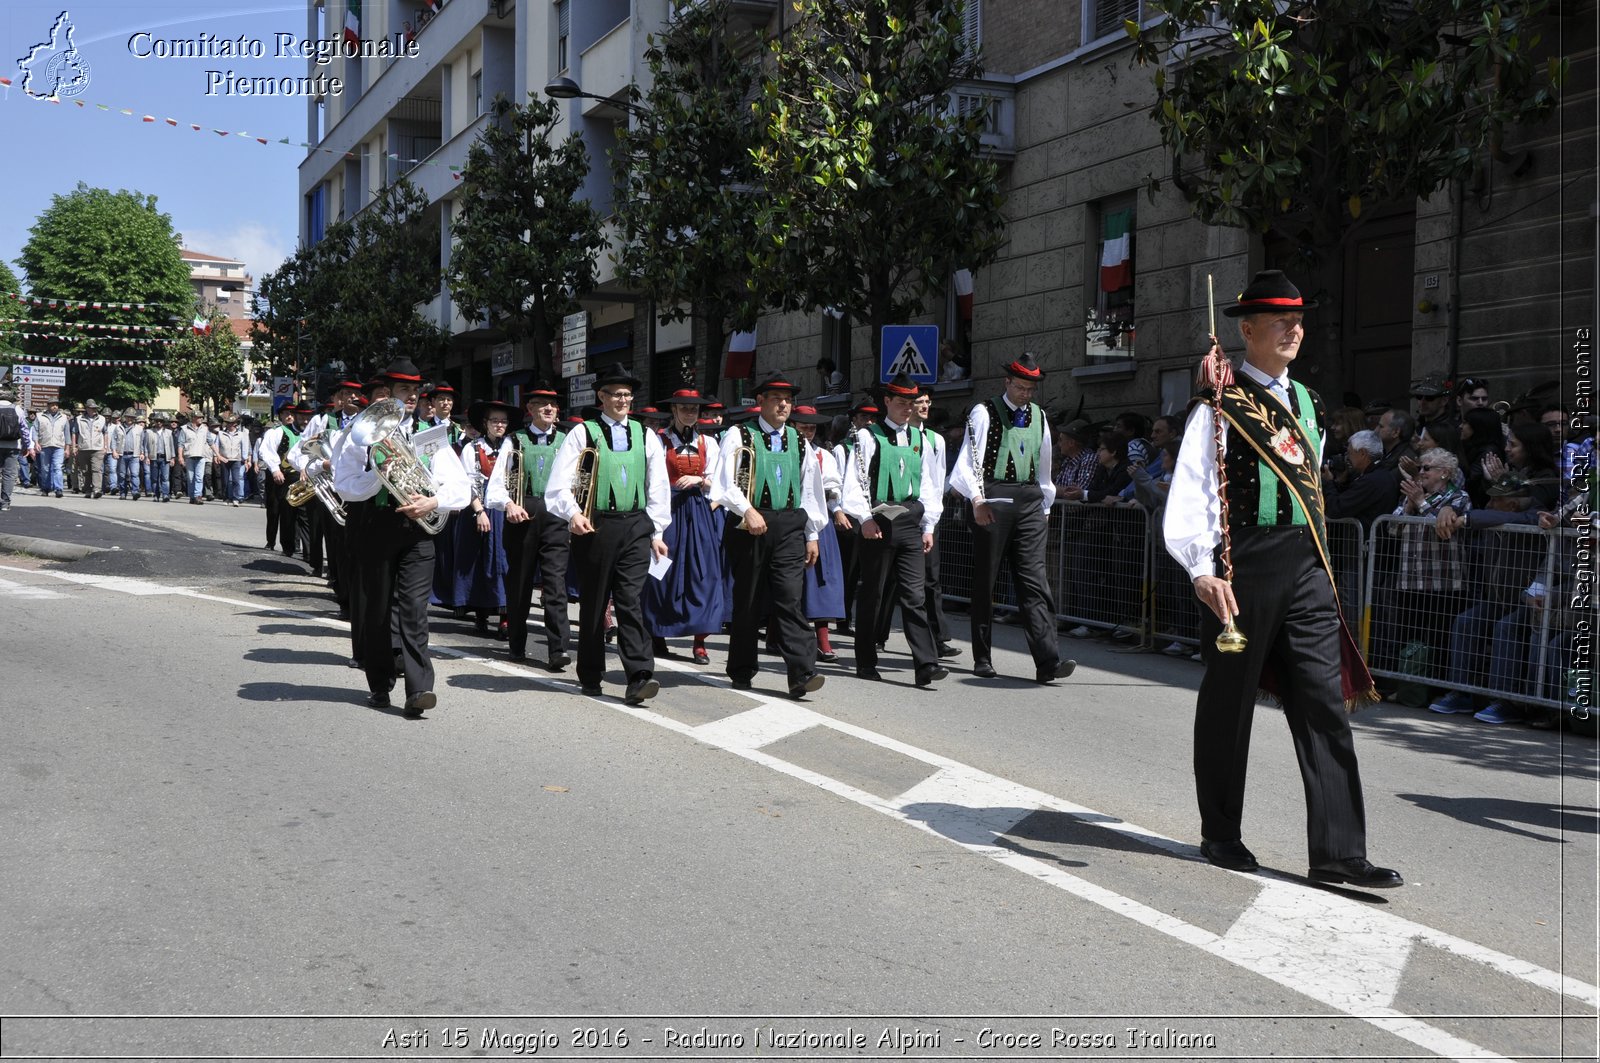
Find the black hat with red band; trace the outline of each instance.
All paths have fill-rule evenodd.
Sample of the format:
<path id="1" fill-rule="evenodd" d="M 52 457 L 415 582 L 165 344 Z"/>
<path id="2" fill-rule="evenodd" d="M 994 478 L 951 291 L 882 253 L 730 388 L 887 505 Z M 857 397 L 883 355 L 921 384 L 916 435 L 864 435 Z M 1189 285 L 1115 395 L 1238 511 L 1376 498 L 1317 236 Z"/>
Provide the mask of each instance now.
<path id="1" fill-rule="evenodd" d="M 445 397 L 453 400 L 456 394 L 455 389 L 449 384 L 442 383 L 429 388 L 424 392 L 425 396 L 431 399 L 437 397 Z"/>
<path id="2" fill-rule="evenodd" d="M 1043 372 L 1031 353 L 1025 352 L 1003 368 L 1003 371 L 1009 376 L 1019 379 L 1034 382 L 1042 381 Z"/>
<path id="3" fill-rule="evenodd" d="M 546 401 L 552 401 L 559 402 L 560 396 L 554 385 L 547 380 L 540 380 L 523 393 L 523 406 L 533 403 L 542 404 Z"/>
<path id="4" fill-rule="evenodd" d="M 688 385 L 684 385 L 677 388 L 668 396 L 659 401 L 659 406 L 666 407 L 674 405 L 690 405 L 700 407 L 705 407 L 713 404 L 715 400 L 704 396 L 698 389 Z"/>
<path id="5" fill-rule="evenodd" d="M 394 360 L 387 367 L 377 374 L 379 378 L 394 382 L 421 383 L 423 378 L 421 372 L 409 358 L 402 357 Z"/>
<path id="6" fill-rule="evenodd" d="M 918 393 L 918 384 L 903 372 L 897 374 L 891 380 L 880 385 L 878 389 L 879 393 L 886 398 L 892 396 L 915 398 Z"/>
<path id="7" fill-rule="evenodd" d="M 1245 290 L 1240 295 L 1236 305 L 1223 308 L 1223 314 L 1229 318 L 1261 313 L 1298 312 L 1316 307 L 1318 303 L 1305 301 L 1297 288 L 1281 270 L 1266 270 L 1257 273 Z"/>
<path id="8" fill-rule="evenodd" d="M 759 396 L 767 392 L 787 392 L 792 396 L 798 392 L 798 386 L 785 379 L 780 373 L 767 379 L 755 388 L 753 394 Z"/>

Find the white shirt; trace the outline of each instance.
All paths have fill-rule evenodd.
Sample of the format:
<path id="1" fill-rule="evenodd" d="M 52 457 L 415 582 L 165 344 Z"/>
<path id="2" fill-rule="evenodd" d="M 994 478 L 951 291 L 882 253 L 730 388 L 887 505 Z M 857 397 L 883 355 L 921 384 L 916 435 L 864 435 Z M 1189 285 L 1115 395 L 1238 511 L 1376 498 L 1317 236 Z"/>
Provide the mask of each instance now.
<path id="1" fill-rule="evenodd" d="M 838 456 L 838 447 L 828 450 L 812 447 L 811 452 L 818 464 L 825 498 L 830 515 L 839 510 L 842 493 L 841 467 Z"/>
<path id="2" fill-rule="evenodd" d="M 705 463 L 703 475 L 707 482 L 703 487 L 704 492 L 709 499 L 712 476 L 723 446 L 716 437 L 698 432 L 698 427 L 691 427 L 689 441 L 683 441 L 675 433 L 677 429 L 669 427 L 661 436 L 664 456 L 668 449 L 676 451 L 688 449 L 699 452 L 702 443 L 704 448 Z"/>
<path id="3" fill-rule="evenodd" d="M 805 536 L 808 542 L 816 541 L 827 516 L 821 469 L 815 457 L 818 451 L 797 434 L 796 438 L 800 446 L 798 457 L 801 481 L 800 507 L 806 514 Z M 714 502 L 743 517 L 753 504 L 736 483 L 736 454 L 744 441 L 739 426 L 732 429 L 733 439 L 722 448 L 721 456 L 712 474 L 711 498 Z M 776 442 L 771 435 L 777 430 L 759 416 L 752 428 L 752 447 L 765 446 L 769 452 L 782 450 L 781 436 Z"/>
<path id="4" fill-rule="evenodd" d="M 568 521 L 580 513 L 573 492 L 573 482 L 579 456 L 590 444 L 590 434 L 585 424 L 577 424 L 567 433 L 555 457 L 545 496 L 547 510 L 558 519 Z M 670 488 L 662 443 L 655 430 L 643 429 L 646 470 L 646 512 L 653 526 L 653 539 L 661 539 L 670 524 Z M 618 422 L 603 414 L 599 422 L 610 438 L 614 449 L 624 449 L 628 440 L 628 421 Z"/>
<path id="5" fill-rule="evenodd" d="M 284 434 L 284 425 L 280 424 L 266 430 L 259 441 L 257 449 L 257 457 L 265 466 L 269 470 L 280 469 L 280 458 L 278 450 Z M 291 454 L 294 449 L 291 445 Z"/>
<path id="6" fill-rule="evenodd" d="M 1210 403 L 1196 404 L 1188 419 L 1167 498 L 1163 530 L 1167 551 L 1188 573 L 1191 579 L 1217 575 L 1213 552 L 1221 540 L 1221 508 L 1217 488 L 1218 484 L 1216 457 L 1218 448 L 1213 426 L 1213 411 Z M 1237 372 L 1265 386 L 1289 409 L 1287 374 L 1276 379 L 1282 390 L 1270 386 L 1275 379 L 1250 363 L 1242 361 Z M 1225 446 L 1229 429 L 1225 422 L 1222 427 L 1222 439 Z"/>
<path id="7" fill-rule="evenodd" d="M 847 468 L 844 476 L 841 506 L 849 516 L 863 523 L 872 516 L 871 484 L 863 479 L 871 474 L 872 462 L 876 454 L 876 442 L 869 428 L 856 431 L 856 454 L 853 459 L 854 468 Z M 924 448 L 924 471 L 920 478 L 918 498 L 925 509 L 919 527 L 924 534 L 934 532 L 942 513 L 942 491 L 938 489 L 937 478 L 926 472 L 929 452 Z M 906 427 L 884 419 L 882 423 L 888 431 L 896 434 L 897 441 L 906 440 Z"/>
<path id="8" fill-rule="evenodd" d="M 332 455 L 335 492 L 343 499 L 350 501 L 362 501 L 374 498 L 384 486 L 369 455 L 369 449 L 349 445 L 350 436 L 347 431 L 336 438 Z M 429 459 L 428 469 L 440 512 L 453 512 L 466 507 L 470 499 L 470 488 L 466 474 L 454 451 L 444 446 Z"/>
<path id="9" fill-rule="evenodd" d="M 515 447 L 509 436 L 502 440 L 492 469 L 486 481 L 481 473 L 478 461 L 479 452 L 489 450 L 488 440 L 482 438 L 474 440 L 463 447 L 460 461 L 468 479 L 471 494 L 482 501 L 486 509 L 504 510 L 510 499 L 509 492 L 505 482 L 505 472 L 509 458 Z"/>
<path id="10" fill-rule="evenodd" d="M 949 487 L 973 502 L 986 501 L 1009 503 L 1009 499 L 985 499 L 983 469 L 990 427 L 989 403 L 980 401 L 968 413 L 966 434 L 949 478 Z M 1052 506 L 1057 493 L 1051 474 L 1052 464 L 1052 437 L 1048 419 L 1040 407 L 1041 431 L 1040 449 L 1035 470 L 1035 479 L 1043 494 L 1042 507 L 1047 513 Z M 1021 408 L 1011 403 L 1008 397 L 1002 394 L 1001 401 L 1004 407 L 1014 412 Z"/>

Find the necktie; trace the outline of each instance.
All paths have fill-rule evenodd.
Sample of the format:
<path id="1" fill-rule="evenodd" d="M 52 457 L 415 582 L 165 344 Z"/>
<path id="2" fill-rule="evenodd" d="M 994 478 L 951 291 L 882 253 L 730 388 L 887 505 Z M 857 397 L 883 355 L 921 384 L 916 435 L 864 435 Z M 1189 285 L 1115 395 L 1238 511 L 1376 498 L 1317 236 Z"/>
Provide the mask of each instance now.
<path id="1" fill-rule="evenodd" d="M 775 452 L 781 450 L 782 446 L 782 434 L 780 429 L 769 433 L 769 450 Z"/>
<path id="2" fill-rule="evenodd" d="M 1013 426 L 1017 428 L 1025 427 L 1026 421 L 1026 408 L 1020 408 L 1013 411 Z"/>

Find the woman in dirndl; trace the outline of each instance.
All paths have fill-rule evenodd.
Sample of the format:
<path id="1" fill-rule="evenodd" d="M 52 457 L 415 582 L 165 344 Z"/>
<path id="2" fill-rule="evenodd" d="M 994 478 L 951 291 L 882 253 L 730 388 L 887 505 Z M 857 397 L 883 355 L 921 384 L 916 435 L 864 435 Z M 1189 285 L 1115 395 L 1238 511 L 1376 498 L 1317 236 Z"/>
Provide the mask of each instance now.
<path id="1" fill-rule="evenodd" d="M 488 614 L 492 611 L 498 615 L 497 638 L 507 638 L 505 578 L 509 568 L 504 547 L 505 508 L 510 499 L 505 480 L 506 465 L 514 448 L 508 433 L 511 419 L 519 413 L 515 407 L 499 401 L 476 401 L 469 409 L 468 420 L 479 435 L 464 445 L 460 456 L 472 491 L 468 507 L 445 533 L 452 537 L 449 569 L 436 570 L 435 597 L 447 607 L 474 611 L 477 633 L 488 634 Z"/>
<path id="2" fill-rule="evenodd" d="M 641 601 L 646 624 L 654 640 L 655 654 L 669 655 L 666 639 L 693 635 L 693 660 L 698 664 L 710 664 L 705 644 L 707 634 L 721 630 L 725 605 L 722 515 L 713 510 L 707 498 L 710 474 L 717 457 L 717 440 L 700 432 L 697 419 L 707 401 L 697 389 L 688 386 L 678 388 L 662 405 L 670 406 L 672 421 L 661 433 L 671 491 L 671 522 L 664 537 L 673 563 L 661 580 L 647 579 Z"/>
<path id="3" fill-rule="evenodd" d="M 818 661 L 835 664 L 837 656 L 830 646 L 829 622 L 844 618 L 844 574 L 837 527 L 850 527 L 840 508 L 842 490 L 841 469 L 820 428 L 832 420 L 828 414 L 819 414 L 813 406 L 795 406 L 790 422 L 809 446 L 820 466 L 829 518 L 820 531 L 818 540 L 819 552 L 817 563 L 806 570 L 803 591 L 805 615 L 814 622 L 818 644 Z"/>

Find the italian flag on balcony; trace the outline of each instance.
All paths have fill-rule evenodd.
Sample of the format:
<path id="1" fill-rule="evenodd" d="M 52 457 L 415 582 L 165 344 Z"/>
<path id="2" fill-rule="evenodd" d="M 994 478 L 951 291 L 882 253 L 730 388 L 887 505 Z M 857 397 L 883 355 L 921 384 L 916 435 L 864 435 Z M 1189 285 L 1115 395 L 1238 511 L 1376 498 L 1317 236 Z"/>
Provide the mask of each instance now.
<path id="1" fill-rule="evenodd" d="M 1104 293 L 1116 292 L 1133 284 L 1133 268 L 1131 256 L 1131 232 L 1134 212 L 1130 209 L 1108 212 L 1103 219 L 1103 238 L 1100 265 L 1100 291 Z"/>
<path id="2" fill-rule="evenodd" d="M 192 322 L 192 333 L 195 335 L 201 335 L 208 334 L 211 330 L 211 324 L 208 318 L 197 315 Z"/>
<path id="3" fill-rule="evenodd" d="M 757 339 L 756 331 L 735 331 L 730 338 L 725 363 L 724 376 L 728 379 L 749 379 L 753 377 Z"/>
<path id="4" fill-rule="evenodd" d="M 344 29 L 344 39 L 348 44 L 357 45 L 361 44 L 361 5 L 360 0 L 347 0 L 347 10 Z"/>

